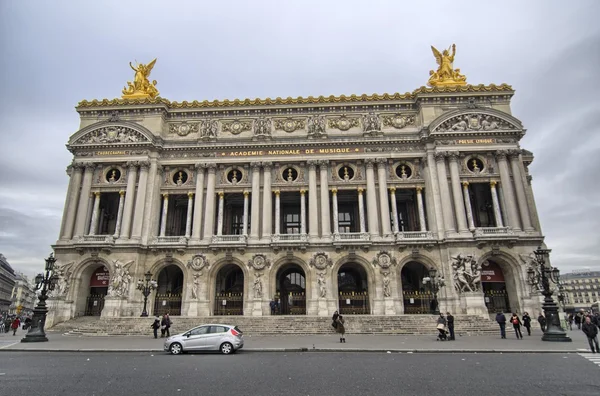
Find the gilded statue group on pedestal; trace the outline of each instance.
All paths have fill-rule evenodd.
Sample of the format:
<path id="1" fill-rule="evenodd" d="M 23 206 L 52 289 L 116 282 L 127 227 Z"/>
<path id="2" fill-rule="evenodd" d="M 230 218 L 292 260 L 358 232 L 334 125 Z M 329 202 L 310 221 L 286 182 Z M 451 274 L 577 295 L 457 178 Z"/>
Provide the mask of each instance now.
<path id="1" fill-rule="evenodd" d="M 428 83 L 431 87 L 442 86 L 455 86 L 466 85 L 466 77 L 460 73 L 460 69 L 453 69 L 453 63 L 456 52 L 455 45 L 454 43 L 449 49 L 445 49 L 440 53 L 435 47 L 431 46 L 436 61 L 439 66 L 436 71 L 432 70 L 430 72 L 430 77 Z M 451 49 L 452 54 L 449 53 Z"/>
<path id="2" fill-rule="evenodd" d="M 123 89 L 122 94 L 123 99 L 134 99 L 153 98 L 157 97 L 159 93 L 156 87 L 157 82 L 154 79 L 151 84 L 148 78 L 157 60 L 156 58 L 146 65 L 139 63 L 135 68 L 130 61 L 129 66 L 135 71 L 134 80 L 133 82 L 127 82 L 128 86 Z"/>

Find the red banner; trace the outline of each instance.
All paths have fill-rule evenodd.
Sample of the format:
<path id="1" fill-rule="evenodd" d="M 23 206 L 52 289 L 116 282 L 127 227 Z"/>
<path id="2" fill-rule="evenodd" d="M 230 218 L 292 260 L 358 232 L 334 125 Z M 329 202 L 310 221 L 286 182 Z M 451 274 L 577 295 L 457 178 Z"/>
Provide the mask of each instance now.
<path id="1" fill-rule="evenodd" d="M 99 267 L 92 275 L 90 281 L 90 287 L 108 287 L 110 276 L 108 269 L 109 268 L 103 267 Z"/>
<path id="2" fill-rule="evenodd" d="M 485 260 L 482 265 L 481 282 L 505 282 L 502 270 L 495 262 Z"/>

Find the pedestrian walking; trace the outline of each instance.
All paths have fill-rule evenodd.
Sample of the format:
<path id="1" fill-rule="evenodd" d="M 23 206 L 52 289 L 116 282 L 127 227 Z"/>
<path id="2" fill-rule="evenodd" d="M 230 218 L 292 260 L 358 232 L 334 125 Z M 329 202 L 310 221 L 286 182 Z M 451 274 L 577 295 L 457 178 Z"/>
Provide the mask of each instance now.
<path id="1" fill-rule="evenodd" d="M 340 335 L 340 343 L 344 343 L 346 342 L 345 337 L 345 321 L 342 315 L 338 315 L 336 318 L 336 324 L 337 322 L 336 330 Z"/>
<path id="2" fill-rule="evenodd" d="M 586 317 L 585 321 L 582 327 L 582 330 L 585 334 L 588 340 L 592 353 L 600 353 L 600 350 L 598 338 L 598 327 L 594 325 L 591 321 L 590 317 Z M 595 343 L 595 348 L 593 347 Z"/>
<path id="3" fill-rule="evenodd" d="M 582 318 L 583 316 L 581 312 L 578 312 L 575 316 L 575 323 L 577 326 L 578 330 L 581 330 Z"/>
<path id="4" fill-rule="evenodd" d="M 16 332 L 20 326 L 20 321 L 19 317 L 15 317 L 11 325 L 11 329 L 13 330 L 13 336 L 17 335 L 16 334 Z"/>
<path id="5" fill-rule="evenodd" d="M 164 315 L 161 321 L 161 338 L 166 336 L 170 338 L 170 330 L 169 330 L 172 324 L 172 322 L 169 317 L 168 313 Z"/>
<path id="6" fill-rule="evenodd" d="M 572 330 L 573 320 L 574 322 L 574 317 L 572 313 L 571 312 L 568 316 L 567 320 L 569 327 L 570 330 Z"/>
<path id="7" fill-rule="evenodd" d="M 596 312 L 591 319 L 592 324 L 593 322 L 600 330 L 600 313 Z"/>
<path id="8" fill-rule="evenodd" d="M 527 312 L 525 312 L 522 317 L 523 325 L 526 329 L 529 337 L 530 335 L 531 337 L 531 318 Z"/>
<path id="9" fill-rule="evenodd" d="M 338 324 L 337 320 L 340 315 L 339 314 L 337 310 L 333 313 L 332 318 L 332 327 L 335 329 L 337 329 Z"/>
<path id="10" fill-rule="evenodd" d="M 505 330 L 506 322 L 506 318 L 504 314 L 500 312 L 498 312 L 496 316 L 496 320 L 500 327 L 501 339 L 506 339 L 506 334 Z"/>
<path id="11" fill-rule="evenodd" d="M 159 317 L 157 316 L 156 315 L 153 324 L 152 323 L 151 327 L 153 330 L 153 334 L 155 339 L 158 338 L 158 330 L 161 326 Z"/>
<path id="12" fill-rule="evenodd" d="M 543 333 L 545 332 L 547 323 L 545 316 L 541 313 L 540 314 L 537 319 L 541 329 Z"/>
<path id="13" fill-rule="evenodd" d="M 271 315 L 275 315 L 276 311 L 276 304 L 275 300 L 271 300 L 269 304 L 271 313 Z"/>
<path id="14" fill-rule="evenodd" d="M 447 322 L 447 326 L 450 334 L 450 336 L 449 340 L 455 340 L 454 325 L 454 319 L 453 314 L 452 316 L 450 312 L 447 312 L 446 318 Z"/>
<path id="15" fill-rule="evenodd" d="M 523 336 L 521 331 L 521 327 L 522 323 L 519 317 L 516 313 L 513 313 L 510 321 L 512 323 L 517 339 L 523 339 Z"/>

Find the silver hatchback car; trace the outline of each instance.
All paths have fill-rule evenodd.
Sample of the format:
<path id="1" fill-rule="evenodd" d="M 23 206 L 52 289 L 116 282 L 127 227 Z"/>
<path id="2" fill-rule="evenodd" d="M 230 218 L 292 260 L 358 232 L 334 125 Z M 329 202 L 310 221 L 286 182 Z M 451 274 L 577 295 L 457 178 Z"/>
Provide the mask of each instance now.
<path id="1" fill-rule="evenodd" d="M 231 354 L 244 346 L 243 332 L 237 326 L 221 324 L 206 324 L 194 328 L 183 333 L 168 337 L 165 341 L 164 346 L 164 350 L 174 355 L 180 354 L 185 351 L 219 351 L 223 354 Z"/>

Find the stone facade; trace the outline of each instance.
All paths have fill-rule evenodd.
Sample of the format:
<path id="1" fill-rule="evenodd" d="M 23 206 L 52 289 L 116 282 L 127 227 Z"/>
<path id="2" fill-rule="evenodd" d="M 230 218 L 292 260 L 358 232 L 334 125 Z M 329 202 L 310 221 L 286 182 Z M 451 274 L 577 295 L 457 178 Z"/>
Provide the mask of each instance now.
<path id="1" fill-rule="evenodd" d="M 528 255 L 543 241 L 527 168 L 534 156 L 518 145 L 525 132 L 521 122 L 510 114 L 511 86 L 473 86 L 421 88 L 407 94 L 174 103 L 164 99 L 83 101 L 77 107 L 82 127 L 67 141 L 74 158 L 67 170 L 70 179 L 59 239 L 54 246 L 62 282 L 50 302 L 49 325 L 80 315 L 139 316 L 144 300 L 135 283 L 149 270 L 159 287 L 148 299 L 150 314 L 165 312 L 187 316 L 234 314 L 257 316 L 272 314 L 270 300 L 278 300 L 274 314 L 299 314 L 329 316 L 338 309 L 348 314 L 395 315 L 428 311 L 431 298 L 428 285 L 422 282 L 433 267 L 447 284 L 438 291 L 439 308 L 457 313 L 486 315 L 496 309 L 537 312 L 540 298 L 526 283 L 526 266 L 519 255 Z"/>
<path id="2" fill-rule="evenodd" d="M 14 314 L 28 315 L 32 314 L 34 308 L 37 301 L 37 297 L 35 289 L 35 286 L 30 283 L 26 275 L 18 272 L 15 276 L 15 284 L 12 291 L 11 302 L 12 300 L 11 308 L 9 313 Z"/>
<path id="3" fill-rule="evenodd" d="M 13 269 L 8 262 L 4 255 L 0 254 L 0 314 L 4 314 L 9 312 L 10 307 L 12 303 L 12 291 L 15 284 L 15 274 Z"/>

